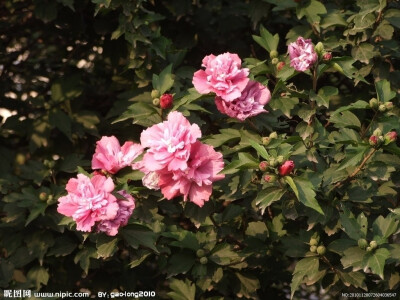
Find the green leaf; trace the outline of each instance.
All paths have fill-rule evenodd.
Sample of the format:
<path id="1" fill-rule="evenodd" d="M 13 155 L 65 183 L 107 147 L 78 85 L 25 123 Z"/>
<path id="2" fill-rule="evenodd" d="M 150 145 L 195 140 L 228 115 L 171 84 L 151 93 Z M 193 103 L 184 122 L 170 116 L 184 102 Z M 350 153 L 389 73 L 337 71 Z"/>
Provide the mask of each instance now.
<path id="1" fill-rule="evenodd" d="M 365 255 L 363 260 L 364 270 L 366 270 L 366 268 L 370 268 L 372 273 L 373 273 L 381 277 L 382 280 L 384 280 L 384 270 L 385 262 L 390 256 L 390 251 L 385 248 L 380 248 L 375 250 L 375 252 L 371 253 L 367 253 L 367 255 Z"/>
<path id="2" fill-rule="evenodd" d="M 130 225 L 120 230 L 121 234 L 126 241 L 131 246 L 135 249 L 138 249 L 139 245 L 150 248 L 151 249 L 157 253 L 159 252 L 155 246 L 155 245 L 157 238 L 157 234 L 147 228 L 143 226 L 135 225 Z"/>
<path id="3" fill-rule="evenodd" d="M 321 28 L 325 29 L 332 26 L 343 27 L 347 27 L 348 24 L 344 19 L 341 13 L 329 13 L 322 19 L 321 24 L 320 23 Z"/>
<path id="4" fill-rule="evenodd" d="M 173 300 L 194 300 L 195 298 L 196 291 L 196 287 L 192 282 L 187 279 L 185 279 L 185 281 L 175 279 L 171 279 L 169 285 L 172 291 L 167 293 L 168 296 Z"/>
<path id="5" fill-rule="evenodd" d="M 369 103 L 365 101 L 361 100 L 357 100 L 357 101 L 347 106 L 342 106 L 333 112 L 332 115 L 338 115 L 342 112 L 349 110 L 358 109 L 365 109 L 369 108 Z"/>
<path id="6" fill-rule="evenodd" d="M 368 290 L 365 281 L 365 274 L 364 274 L 360 272 L 347 272 L 349 273 L 338 271 L 338 273 L 337 273 L 344 284 L 348 287 L 351 285 L 357 288 L 361 288 L 366 291 Z"/>
<path id="7" fill-rule="evenodd" d="M 302 2 L 297 6 L 296 13 L 299 20 L 305 16 L 306 16 L 307 20 L 310 24 L 319 26 L 320 19 L 321 19 L 319 15 L 328 13 L 324 5 L 320 2 L 315 0 L 310 0 L 312 1 Z"/>
<path id="8" fill-rule="evenodd" d="M 365 251 L 361 249 L 357 246 L 349 248 L 348 249 L 344 251 L 343 256 L 341 259 L 341 263 L 342 263 L 344 269 L 348 268 L 349 267 L 353 267 L 353 272 L 357 271 L 361 269 L 363 264 L 362 264 L 366 251 Z"/>
<path id="9" fill-rule="evenodd" d="M 35 284 L 36 290 L 40 290 L 42 284 L 45 285 L 47 285 L 49 278 L 49 274 L 47 270 L 45 268 L 36 266 L 36 267 L 31 268 L 28 272 L 27 276 L 28 280 Z"/>
<path id="10" fill-rule="evenodd" d="M 265 159 L 268 160 L 270 159 L 270 156 L 264 146 L 263 146 L 259 144 L 253 140 L 250 140 L 250 142 L 251 146 L 255 149 L 260 156 Z"/>
<path id="11" fill-rule="evenodd" d="M 336 170 L 339 171 L 345 169 L 348 167 L 353 167 L 357 166 L 360 161 L 364 158 L 364 155 L 369 148 L 368 146 L 359 146 L 359 147 L 348 149 L 347 154 L 346 152 L 346 157 L 341 163 L 338 169 Z"/>
<path id="12" fill-rule="evenodd" d="M 241 152 L 238 155 L 238 160 L 236 160 L 227 165 L 220 173 L 223 174 L 232 174 L 237 172 L 237 170 L 244 169 L 254 169 L 258 168 L 259 164 L 259 161 L 249 154 L 250 153 Z"/>
<path id="13" fill-rule="evenodd" d="M 216 245 L 212 251 L 209 257 L 210 260 L 219 265 L 227 265 L 241 261 L 241 257 L 234 251 L 232 245 L 226 244 L 227 243 L 224 243 Z"/>
<path id="14" fill-rule="evenodd" d="M 274 37 L 266 28 L 261 25 L 260 26 L 260 32 L 261 36 L 262 37 L 253 35 L 253 39 L 261 46 L 269 52 L 274 51 L 276 51 L 279 43 L 279 35 L 275 33 Z"/>
<path id="15" fill-rule="evenodd" d="M 315 94 L 315 92 L 311 91 L 310 95 L 310 99 L 314 101 L 319 105 L 317 106 L 324 106 L 328 108 L 329 108 L 329 102 L 331 97 L 334 96 L 338 95 L 338 89 L 335 87 L 329 86 L 325 86 L 320 89 L 319 88 L 318 94 Z"/>
<path id="16" fill-rule="evenodd" d="M 285 193 L 286 191 L 281 189 L 277 187 L 269 187 L 260 191 L 257 195 L 255 202 L 259 207 L 262 211 L 262 214 L 264 214 L 265 209 L 269 206 L 274 202 L 279 201 Z"/>
<path id="17" fill-rule="evenodd" d="M 335 69 L 349 78 L 354 78 L 354 76 L 357 70 L 353 65 L 356 61 L 351 57 L 340 57 L 336 58 L 332 58 L 331 63 L 334 69 Z"/>
<path id="18" fill-rule="evenodd" d="M 361 238 L 366 238 L 365 232 L 365 228 L 363 228 L 361 224 L 359 224 L 363 222 L 357 222 L 352 212 L 345 207 L 343 205 L 342 209 L 343 213 L 340 213 L 340 219 L 342 226 L 342 230 L 352 239 L 356 241 Z"/>
<path id="19" fill-rule="evenodd" d="M 339 128 L 346 127 L 357 128 L 357 129 L 361 127 L 361 123 L 357 116 L 349 111 L 343 111 L 339 113 L 332 114 L 329 120 L 330 122 L 335 124 L 335 127 Z"/>
<path id="20" fill-rule="evenodd" d="M 83 91 L 83 87 L 81 85 L 80 80 L 80 76 L 78 75 L 74 75 L 69 77 L 68 77 L 61 79 L 63 80 L 58 80 L 53 83 L 51 87 L 51 96 L 52 100 L 56 102 L 60 102 L 76 98 L 81 95 Z"/>
<path id="21" fill-rule="evenodd" d="M 389 9 L 385 11 L 384 18 L 386 20 L 394 26 L 400 29 L 400 10 L 398 9 Z"/>
<path id="22" fill-rule="evenodd" d="M 248 227 L 246 229 L 245 234 L 248 236 L 254 237 L 259 239 L 263 241 L 268 237 L 268 229 L 265 223 L 261 221 L 255 221 L 257 222 L 252 222 L 248 223 Z"/>
<path id="23" fill-rule="evenodd" d="M 388 238 L 394 233 L 398 230 L 399 225 L 399 221 L 390 215 L 388 215 L 385 219 L 382 215 L 377 218 L 376 219 L 372 225 L 373 238 L 378 244 L 379 245 L 386 243 Z"/>
<path id="24" fill-rule="evenodd" d="M 153 74 L 153 81 L 152 79 L 153 84 L 153 88 L 157 90 L 162 94 L 163 94 L 167 91 L 173 86 L 174 82 L 173 76 L 172 73 L 172 64 L 171 64 L 165 68 L 159 75 Z"/>
<path id="25" fill-rule="evenodd" d="M 84 272 L 87 274 L 90 266 L 90 258 L 94 258 L 97 259 L 97 252 L 95 248 L 91 247 L 87 247 L 78 252 L 74 258 L 74 262 L 76 263 L 80 262 L 79 263 Z"/>
<path id="26" fill-rule="evenodd" d="M 74 0 L 58 0 L 56 1 L 64 5 L 65 6 L 69 7 L 72 11 L 75 11 L 73 4 L 74 4 Z"/>
<path id="27" fill-rule="evenodd" d="M 177 275 L 178 274 L 185 274 L 191 269 L 195 262 L 195 257 L 193 253 L 189 253 L 189 252 L 184 251 L 182 252 L 176 253 L 171 256 L 169 260 L 169 264 L 167 270 L 168 274 L 167 278 L 169 278 Z"/>
<path id="28" fill-rule="evenodd" d="M 298 200 L 306 206 L 311 208 L 315 210 L 321 214 L 324 215 L 324 214 L 319 204 L 315 198 L 316 194 L 314 190 L 312 189 L 314 188 L 312 184 L 309 180 L 299 177 L 294 177 L 293 180 L 298 191 L 294 190 L 293 190 Z"/>
<path id="29" fill-rule="evenodd" d="M 352 50 L 352 55 L 356 61 L 357 60 L 358 60 L 363 63 L 368 64 L 372 58 L 378 55 L 379 55 L 379 53 L 375 48 L 374 46 L 368 43 L 363 43 L 358 46 L 355 46 Z"/>
<path id="30" fill-rule="evenodd" d="M 30 209 L 30 213 L 25 223 L 25 227 L 31 222 L 35 219 L 40 215 L 44 215 L 47 205 L 45 202 L 38 202 Z"/>
<path id="31" fill-rule="evenodd" d="M 391 90 L 390 86 L 390 82 L 386 80 L 380 80 L 382 81 L 377 81 L 375 84 L 376 91 L 377 93 L 377 97 L 380 102 L 388 102 L 396 96 L 396 92 Z"/>
<path id="32" fill-rule="evenodd" d="M 43 22 L 47 23 L 52 21 L 56 19 L 58 11 L 57 10 L 57 3 L 54 1 L 50 2 L 44 1 L 37 1 L 35 4 L 34 8 L 34 12 L 35 16 L 43 21 Z"/>
<path id="33" fill-rule="evenodd" d="M 277 110 L 277 109 L 281 110 L 284 115 L 288 117 L 291 117 L 290 111 L 299 103 L 299 99 L 297 98 L 277 98 L 273 97 L 269 104 L 269 105 L 273 110 Z"/>
<path id="34" fill-rule="evenodd" d="M 195 234 L 193 232 L 185 230 L 180 230 L 182 231 L 166 232 L 162 233 L 162 237 L 163 236 L 177 240 L 170 243 L 170 245 L 178 247 L 183 248 L 191 249 L 195 251 L 199 249 L 201 247 L 200 246 Z"/>
<path id="35" fill-rule="evenodd" d="M 291 299 L 293 299 L 294 294 L 297 289 L 301 283 L 302 283 L 305 277 L 311 277 L 316 273 L 318 273 L 319 269 L 319 258 L 317 257 L 307 257 L 297 262 L 295 269 L 293 273 L 293 276 L 291 284 Z"/>
<path id="36" fill-rule="evenodd" d="M 123 114 L 111 123 L 114 124 L 129 119 L 133 119 L 133 124 L 138 124 L 147 127 L 149 127 L 155 124 L 162 122 L 161 115 L 160 117 L 159 112 L 155 106 L 151 104 L 143 102 L 139 102 L 131 105 L 128 108 Z"/>
<path id="37" fill-rule="evenodd" d="M 241 273 L 235 273 L 241 284 L 241 285 L 239 293 L 245 297 L 250 299 L 254 299 L 254 295 L 255 297 L 257 295 L 257 291 L 260 287 L 260 283 L 257 277 Z"/>
<path id="38" fill-rule="evenodd" d="M 57 110 L 55 111 L 50 113 L 49 116 L 49 121 L 52 126 L 57 128 L 67 137 L 72 141 L 71 118 L 61 110 Z"/>
<path id="39" fill-rule="evenodd" d="M 97 240 L 96 243 L 98 257 L 107 258 L 112 256 L 118 249 L 117 244 L 119 239 L 114 237 L 104 236 L 106 235 L 100 235 Z"/>
<path id="40" fill-rule="evenodd" d="M 0 287 L 4 288 L 9 287 L 9 283 L 11 280 L 13 276 L 14 269 L 14 265 L 10 262 L 6 260 L 3 258 L 1 258 L 0 261 Z"/>

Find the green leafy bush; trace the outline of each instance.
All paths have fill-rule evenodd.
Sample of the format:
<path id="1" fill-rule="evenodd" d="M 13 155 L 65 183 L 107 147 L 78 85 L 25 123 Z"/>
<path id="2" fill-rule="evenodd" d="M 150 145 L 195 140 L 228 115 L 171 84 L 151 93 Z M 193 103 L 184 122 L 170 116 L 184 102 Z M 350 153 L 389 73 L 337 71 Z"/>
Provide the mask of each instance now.
<path id="1" fill-rule="evenodd" d="M 400 293 L 400 198 L 400 151 L 395 133 L 400 131 L 399 112 L 400 72 L 399 68 L 400 6 L 398 1 L 374 0 L 340 1 L 292 0 L 209 1 L 75 0 L 4 0 L 0 6 L 7 13 L 0 20 L 0 88 L 2 97 L 0 101 L 0 209 L 0 288 L 4 290 L 89 291 L 94 295 L 101 291 L 154 291 L 160 299 L 303 299 L 312 296 L 338 298 L 344 293 Z M 128 224 L 115 236 L 77 231 L 75 221 L 57 212 L 58 199 L 66 195 L 65 184 L 78 173 L 89 175 L 92 171 L 90 162 L 98 140 L 103 136 L 116 136 L 121 141 L 139 142 L 142 131 L 164 120 L 170 111 L 179 111 L 202 130 L 201 141 L 223 154 L 225 179 L 214 182 L 212 197 L 201 207 L 179 197 L 167 201 L 160 192 L 148 189 L 142 183 L 143 173 L 128 167 L 110 176 L 118 189 L 124 189 L 135 197 L 136 205 Z M 271 90 L 271 99 L 265 107 L 269 112 L 241 121 L 219 113 L 212 94 L 200 95 L 192 85 L 193 73 L 200 68 L 204 55 L 226 53 L 238 53 L 251 78 Z M 318 59 L 304 72 L 295 71 L 286 48 L 300 36 L 312 40 Z M 166 93 L 173 95 L 173 105 L 160 108 L 159 97 Z"/>

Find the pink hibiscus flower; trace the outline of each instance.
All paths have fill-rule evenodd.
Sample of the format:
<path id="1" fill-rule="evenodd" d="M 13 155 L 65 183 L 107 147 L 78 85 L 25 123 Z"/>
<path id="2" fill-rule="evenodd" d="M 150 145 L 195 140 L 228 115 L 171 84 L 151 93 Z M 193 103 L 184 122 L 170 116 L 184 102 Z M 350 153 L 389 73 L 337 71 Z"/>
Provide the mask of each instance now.
<path id="1" fill-rule="evenodd" d="M 184 170 L 187 168 L 187 162 L 189 158 L 191 146 L 197 139 L 201 137 L 201 131 L 197 124 L 191 125 L 187 119 L 179 112 L 174 111 L 169 114 L 167 121 L 154 125 L 142 132 L 140 140 L 143 147 L 148 147 L 148 149 L 142 160 L 148 171 L 158 171 L 165 168 L 169 171 Z"/>
<path id="2" fill-rule="evenodd" d="M 237 54 L 225 53 L 217 56 L 209 55 L 204 58 L 202 62 L 202 66 L 205 67 L 205 70 L 200 70 L 194 73 L 193 81 L 192 81 L 195 88 L 200 94 L 207 94 L 212 92 L 226 101 L 232 101 L 240 97 L 243 90 L 246 86 L 249 80 L 247 77 L 249 74 L 249 69 L 245 68 L 241 68 L 241 60 Z"/>
<path id="3" fill-rule="evenodd" d="M 258 82 L 254 81 L 250 81 L 246 87 L 243 91 L 241 96 L 233 101 L 225 101 L 220 97 L 215 97 L 215 102 L 217 107 L 220 112 L 226 114 L 231 117 L 239 119 L 240 121 L 244 121 L 246 118 L 254 116 L 263 113 L 268 112 L 264 109 L 264 105 L 268 103 L 271 98 L 271 94 L 268 88 L 267 88 Z"/>
<path id="4" fill-rule="evenodd" d="M 317 61 L 318 57 L 314 49 L 311 39 L 305 39 L 302 37 L 298 37 L 297 41 L 289 44 L 288 49 L 289 54 L 291 62 L 290 61 L 290 66 L 294 67 L 295 70 L 303 72 L 307 70 Z"/>
<path id="5" fill-rule="evenodd" d="M 132 161 L 137 157 L 143 152 L 143 147 L 139 144 L 135 144 L 132 142 L 125 142 L 123 146 L 121 147 L 118 139 L 114 136 L 109 137 L 103 136 L 100 141 L 97 142 L 96 149 L 92 159 L 92 169 L 102 169 L 112 174 L 116 173 L 121 169 L 127 166 L 131 165 Z"/>
<path id="6" fill-rule="evenodd" d="M 221 153 L 215 151 L 212 146 L 207 145 L 197 142 L 192 145 L 190 158 L 188 162 L 188 167 L 186 171 L 166 172 L 161 172 L 160 174 L 159 185 L 163 194 L 168 200 L 180 195 L 183 195 L 185 201 L 189 200 L 202 208 L 204 202 L 208 201 L 212 192 L 212 183 L 216 181 L 224 178 L 224 174 L 217 174 L 223 169 L 224 165 Z"/>
<path id="7" fill-rule="evenodd" d="M 117 199 L 111 193 L 114 189 L 114 184 L 111 178 L 107 178 L 104 176 L 96 175 L 91 178 L 79 173 L 76 178 L 71 178 L 68 182 L 66 188 L 68 195 L 58 198 L 59 203 L 57 210 L 59 213 L 73 218 L 73 219 L 77 224 L 77 230 L 88 232 L 92 230 L 92 226 L 98 221 L 112 219 L 117 215 L 118 208 Z"/>
<path id="8" fill-rule="evenodd" d="M 110 236 L 115 236 L 118 232 L 119 228 L 127 225 L 129 219 L 135 207 L 134 198 L 124 190 L 118 191 L 118 192 L 122 197 L 124 199 L 116 199 L 119 207 L 116 215 L 113 219 L 100 221 L 97 227 L 98 231 L 103 232 Z"/>

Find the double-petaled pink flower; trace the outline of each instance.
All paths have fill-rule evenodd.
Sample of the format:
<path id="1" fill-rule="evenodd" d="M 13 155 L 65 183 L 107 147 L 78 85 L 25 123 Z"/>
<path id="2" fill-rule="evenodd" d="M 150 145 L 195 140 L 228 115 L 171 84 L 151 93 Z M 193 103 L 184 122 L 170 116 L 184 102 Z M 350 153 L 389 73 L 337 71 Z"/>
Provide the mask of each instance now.
<path id="1" fill-rule="evenodd" d="M 121 147 L 118 139 L 114 136 L 109 137 L 103 136 L 100 141 L 97 142 L 96 149 L 92 159 L 92 169 L 101 169 L 113 174 L 117 173 L 121 169 L 131 165 L 133 160 L 139 156 L 143 152 L 143 148 L 140 144 L 136 144 L 132 142 L 125 142 L 123 146 Z"/>
<path id="2" fill-rule="evenodd" d="M 246 118 L 254 116 L 263 113 L 268 112 L 264 109 L 264 105 L 268 103 L 271 98 L 271 94 L 268 88 L 267 88 L 258 82 L 254 81 L 250 81 L 246 87 L 242 92 L 240 97 L 232 101 L 224 101 L 222 98 L 217 96 L 215 99 L 216 106 L 220 112 L 226 114 L 231 117 L 239 119 L 240 121 L 244 121 Z"/>
<path id="3" fill-rule="evenodd" d="M 202 65 L 206 70 L 200 70 L 194 73 L 193 84 L 197 91 L 202 94 L 214 93 L 226 101 L 232 101 L 240 97 L 242 92 L 245 88 L 249 80 L 248 75 L 250 71 L 246 68 L 241 68 L 241 60 L 237 54 L 226 53 L 216 56 L 211 54 L 203 58 Z"/>
<path id="4" fill-rule="evenodd" d="M 118 194 L 123 197 L 117 199 L 118 208 L 116 216 L 114 218 L 100 221 L 97 226 L 97 230 L 101 232 L 105 232 L 108 236 L 115 236 L 118 232 L 119 228 L 127 225 L 129 219 L 135 207 L 134 198 L 129 194 L 123 190 L 118 192 Z"/>
<path id="5" fill-rule="evenodd" d="M 169 171 L 183 170 L 187 169 L 187 164 L 190 154 L 191 145 L 196 142 L 197 138 L 201 138 L 201 131 L 197 124 L 191 125 L 187 119 L 179 112 L 173 111 L 168 116 L 167 121 L 154 125 L 142 132 L 140 140 L 142 146 L 148 149 L 143 158 L 143 163 L 146 167 L 148 171 L 159 171 L 165 169 Z"/>
<path id="6" fill-rule="evenodd" d="M 59 198 L 59 202 L 57 211 L 62 214 L 72 218 L 77 224 L 77 230 L 87 232 L 91 231 L 96 222 L 100 221 L 113 219 L 116 217 L 119 207 L 116 197 L 110 193 L 114 190 L 114 184 L 111 178 L 107 178 L 104 176 L 96 175 L 91 178 L 79 173 L 76 178 L 71 178 L 68 182 L 66 188 L 68 195 Z"/>
<path id="7" fill-rule="evenodd" d="M 313 64 L 317 61 L 318 57 L 317 53 L 315 52 L 314 47 L 310 39 L 305 39 L 302 37 L 298 37 L 297 41 L 289 44 L 288 49 L 289 54 L 290 58 L 290 64 L 294 69 L 298 71 L 303 72 L 311 68 Z"/>
<path id="8" fill-rule="evenodd" d="M 224 165 L 221 153 L 215 151 L 212 146 L 207 145 L 197 142 L 191 147 L 191 154 L 187 169 L 183 171 L 167 172 L 160 173 L 159 185 L 163 194 L 168 200 L 180 195 L 183 195 L 185 201 L 189 200 L 202 208 L 204 202 L 208 201 L 212 192 L 212 183 L 216 181 L 224 178 L 224 174 L 217 174 L 223 169 Z"/>

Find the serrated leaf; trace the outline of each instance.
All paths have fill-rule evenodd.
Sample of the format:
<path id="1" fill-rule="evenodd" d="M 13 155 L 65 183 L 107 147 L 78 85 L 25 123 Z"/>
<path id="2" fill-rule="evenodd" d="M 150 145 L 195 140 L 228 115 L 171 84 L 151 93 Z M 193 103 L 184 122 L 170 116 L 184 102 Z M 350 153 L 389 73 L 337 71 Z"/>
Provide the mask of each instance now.
<path id="1" fill-rule="evenodd" d="M 96 242 L 97 251 L 98 257 L 106 258 L 111 256 L 118 250 L 117 245 L 119 239 L 118 238 L 102 235 L 100 236 L 99 236 Z"/>
<path id="2" fill-rule="evenodd" d="M 175 279 L 171 279 L 169 285 L 172 291 L 167 293 L 167 295 L 172 298 L 170 299 L 177 300 L 194 300 L 195 298 L 196 291 L 196 287 L 192 282 L 187 279 L 185 279 L 185 281 Z"/>
<path id="3" fill-rule="evenodd" d="M 311 0 L 304 3 L 302 2 L 297 6 L 296 13 L 299 20 L 305 16 L 306 16 L 308 22 L 311 24 L 315 25 L 315 24 L 320 22 L 320 18 L 321 19 L 319 15 L 325 14 L 328 12 L 327 11 L 324 5 L 320 2 L 315 0 Z"/>
<path id="4" fill-rule="evenodd" d="M 338 89 L 335 87 L 329 86 L 325 86 L 318 90 L 318 94 L 315 94 L 315 92 L 311 91 L 310 95 L 310 99 L 314 101 L 319 105 L 317 106 L 324 106 L 328 108 L 329 108 L 329 102 L 331 97 L 337 95 L 338 95 Z"/>
<path id="5" fill-rule="evenodd" d="M 299 177 L 294 177 L 293 180 L 295 184 L 297 189 L 297 193 L 293 190 L 298 200 L 306 206 L 311 208 L 315 210 L 319 213 L 323 215 L 325 215 L 324 214 L 318 202 L 315 197 L 316 195 L 315 191 L 312 189 L 314 188 L 312 184 L 309 180 Z"/>
<path id="6" fill-rule="evenodd" d="M 361 249 L 357 246 L 349 248 L 343 252 L 343 257 L 341 258 L 341 262 L 343 266 L 344 269 L 351 267 L 353 267 L 353 272 L 360 270 L 362 268 L 363 264 L 362 264 L 366 251 L 365 251 Z"/>
<path id="7" fill-rule="evenodd" d="M 231 245 L 224 243 L 223 244 L 219 244 L 215 246 L 211 253 L 209 257 L 210 260 L 219 265 L 228 265 L 232 263 L 239 262 L 240 262 L 241 258 L 240 257 L 233 249 Z"/>
<path id="8" fill-rule="evenodd" d="M 153 84 L 153 88 L 157 90 L 162 94 L 163 94 L 167 91 L 173 86 L 174 82 L 174 80 L 172 74 L 172 64 L 171 64 L 165 68 L 159 75 L 153 74 L 153 78 L 152 80 Z"/>
<path id="9" fill-rule="evenodd" d="M 356 220 L 352 212 L 345 207 L 343 205 L 342 209 L 343 213 L 340 213 L 340 219 L 342 226 L 342 230 L 352 239 L 356 241 L 361 238 L 366 238 L 365 233 L 365 229 L 361 227 L 360 223 Z"/>
<path id="10" fill-rule="evenodd" d="M 299 99 L 297 98 L 274 98 L 270 101 L 269 106 L 274 110 L 280 109 L 287 117 L 291 117 L 290 112 L 299 102 Z"/>
<path id="11" fill-rule="evenodd" d="M 179 252 L 174 254 L 170 257 L 169 262 L 167 269 L 168 274 L 167 278 L 169 278 L 177 275 L 178 274 L 185 274 L 191 269 L 195 262 L 195 257 L 192 251 L 191 253 L 184 251 L 183 251 L 184 252 Z"/>
<path id="12" fill-rule="evenodd" d="M 286 191 L 281 189 L 277 187 L 269 187 L 262 190 L 258 193 L 256 198 L 255 201 L 256 205 L 262 210 L 262 213 L 264 213 L 265 209 L 269 206 L 274 202 L 279 201 L 285 193 Z"/>
<path id="13" fill-rule="evenodd" d="M 337 275 L 338 274 L 344 285 L 348 287 L 351 285 L 357 288 L 361 288 L 366 291 L 368 290 L 365 281 L 365 274 L 364 274 L 360 272 L 347 272 L 349 273 L 338 271 Z"/>
<path id="14" fill-rule="evenodd" d="M 357 116 L 351 112 L 349 111 L 343 111 L 339 113 L 332 114 L 329 120 L 330 122 L 335 124 L 335 127 L 340 128 L 344 127 L 357 128 L 357 129 L 361 127 L 361 123 Z"/>
<path id="15" fill-rule="evenodd" d="M 301 260 L 297 262 L 295 269 L 293 273 L 293 276 L 291 284 L 291 300 L 293 297 L 295 292 L 304 279 L 304 277 L 308 276 L 312 277 L 315 273 L 318 273 L 319 265 L 319 258 L 317 257 L 309 257 Z"/>
<path id="16" fill-rule="evenodd" d="M 391 90 L 390 83 L 390 82 L 386 80 L 382 80 L 375 83 L 376 93 L 377 91 L 377 97 L 380 102 L 387 102 L 394 98 L 396 96 L 396 92 Z"/>
<path id="17" fill-rule="evenodd" d="M 367 146 L 360 146 L 356 148 L 348 149 L 348 150 L 346 154 L 346 158 L 342 161 L 338 169 L 336 170 L 339 171 L 345 169 L 348 167 L 353 167 L 357 166 L 359 162 L 363 159 L 365 152 L 370 148 Z"/>
<path id="18" fill-rule="evenodd" d="M 260 287 L 260 283 L 257 277 L 241 273 L 235 273 L 241 284 L 240 291 L 238 292 L 248 298 L 253 298 L 254 295 L 258 295 L 256 293 L 257 291 Z"/>
<path id="19" fill-rule="evenodd" d="M 121 234 L 126 241 L 131 246 L 135 249 L 137 249 L 141 245 L 149 248 L 158 253 L 158 251 L 155 245 L 157 238 L 157 234 L 147 228 L 143 226 L 129 225 L 121 230 Z"/>
<path id="20" fill-rule="evenodd" d="M 368 43 L 363 43 L 358 46 L 355 46 L 352 50 L 352 55 L 356 61 L 357 60 L 358 60 L 363 63 L 368 64 L 371 59 L 376 56 L 380 54 L 379 53 L 375 48 L 374 46 Z"/>
<path id="21" fill-rule="evenodd" d="M 278 34 L 272 35 L 265 27 L 261 25 L 260 28 L 260 32 L 261 36 L 262 37 L 253 35 L 253 39 L 261 46 L 269 52 L 274 51 L 272 50 L 276 51 L 279 43 L 279 36 Z"/>
<path id="22" fill-rule="evenodd" d="M 357 101 L 347 106 L 343 106 L 339 108 L 332 113 L 332 115 L 337 115 L 340 113 L 344 111 L 356 109 L 365 109 L 369 108 L 369 103 L 365 101 L 361 100 L 357 100 Z"/>
<path id="23" fill-rule="evenodd" d="M 380 245 L 387 242 L 387 238 L 389 237 L 398 230 L 399 225 L 399 221 L 394 218 L 390 215 L 388 215 L 385 219 L 382 215 L 377 218 L 376 219 L 372 225 L 373 238 L 377 241 L 378 245 Z"/>
<path id="24" fill-rule="evenodd" d="M 45 268 L 41 267 L 32 267 L 34 268 L 30 269 L 27 275 L 27 278 L 32 282 L 35 284 L 36 290 L 40 290 L 42 284 L 45 285 L 47 285 L 49 278 L 49 274 L 47 270 Z"/>
<path id="25" fill-rule="evenodd" d="M 243 152 L 238 153 L 238 160 L 235 160 L 226 166 L 220 173 L 221 174 L 232 174 L 237 172 L 237 170 L 244 169 L 254 169 L 258 168 L 259 164 L 259 161 L 252 156 L 251 154 Z"/>
<path id="26" fill-rule="evenodd" d="M 257 152 L 262 158 L 269 160 L 270 158 L 270 156 L 264 146 L 263 146 L 259 144 L 253 140 L 251 140 L 249 141 L 251 145 Z"/>
<path id="27" fill-rule="evenodd" d="M 371 253 L 367 253 L 364 257 L 363 261 L 364 269 L 370 268 L 372 273 L 373 273 L 381 277 L 382 280 L 384 280 L 384 270 L 385 262 L 390 256 L 390 251 L 385 248 L 380 248 L 375 250 L 375 252 Z"/>

